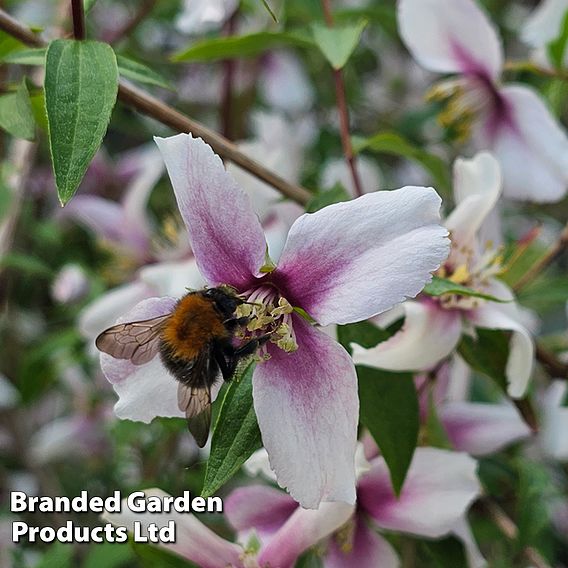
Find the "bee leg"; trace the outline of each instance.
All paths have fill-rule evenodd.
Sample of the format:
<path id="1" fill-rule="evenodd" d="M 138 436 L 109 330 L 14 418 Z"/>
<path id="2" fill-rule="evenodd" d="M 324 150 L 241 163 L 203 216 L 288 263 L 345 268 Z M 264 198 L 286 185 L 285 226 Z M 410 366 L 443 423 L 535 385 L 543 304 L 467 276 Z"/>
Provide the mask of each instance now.
<path id="1" fill-rule="evenodd" d="M 236 369 L 238 358 L 233 357 L 234 348 L 231 346 L 227 346 L 223 348 L 217 347 L 214 350 L 214 358 L 220 368 L 224 381 L 230 381 Z"/>
<path id="2" fill-rule="evenodd" d="M 270 333 L 262 336 L 258 337 L 247 342 L 242 345 L 233 352 L 236 357 L 244 357 L 253 354 L 257 349 L 259 347 L 266 343 L 270 337 Z"/>

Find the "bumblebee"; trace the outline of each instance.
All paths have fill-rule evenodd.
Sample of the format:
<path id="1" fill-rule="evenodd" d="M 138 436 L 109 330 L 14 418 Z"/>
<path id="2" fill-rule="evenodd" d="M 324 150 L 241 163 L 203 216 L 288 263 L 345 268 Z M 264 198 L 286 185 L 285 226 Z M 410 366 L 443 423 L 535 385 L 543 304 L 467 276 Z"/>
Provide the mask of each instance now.
<path id="1" fill-rule="evenodd" d="M 247 302 L 240 298 L 228 287 L 215 287 L 188 293 L 179 300 L 171 313 L 142 321 L 118 324 L 102 332 L 95 341 L 98 349 L 118 359 L 127 359 L 136 365 L 145 364 L 159 353 L 162 363 L 178 382 L 178 407 L 185 413 L 189 430 L 200 448 L 204 446 L 208 437 L 211 419 L 211 389 L 221 375 L 226 382 L 231 379 L 239 362 L 244 358 L 251 355 L 269 338 L 264 336 L 237 342 L 237 331 L 248 322 L 248 318 L 238 318 L 235 313 L 238 306 Z"/>

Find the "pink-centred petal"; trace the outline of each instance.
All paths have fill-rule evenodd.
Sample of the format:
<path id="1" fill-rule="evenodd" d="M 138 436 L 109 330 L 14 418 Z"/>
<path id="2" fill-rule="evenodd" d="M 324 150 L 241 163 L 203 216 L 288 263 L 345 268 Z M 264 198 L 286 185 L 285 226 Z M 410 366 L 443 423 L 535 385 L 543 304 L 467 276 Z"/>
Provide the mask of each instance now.
<path id="1" fill-rule="evenodd" d="M 499 91 L 505 110 L 497 122 L 495 111 L 484 113 L 476 128 L 475 134 L 478 144 L 490 149 L 500 161 L 503 170 L 504 188 L 504 195 L 512 199 L 527 200 L 538 202 L 554 202 L 562 199 L 568 186 L 568 138 L 563 130 L 553 117 L 543 101 L 538 94 L 526 86 L 510 84 Z"/>
<path id="2" fill-rule="evenodd" d="M 321 501 L 344 501 L 351 504 L 355 503 L 355 452 L 359 405 L 355 367 L 347 352 L 334 340 L 309 324 L 301 317 L 294 315 L 293 324 L 298 346 L 296 352 L 288 353 L 269 344 L 270 359 L 257 365 L 253 377 L 253 399 L 264 446 L 268 452 L 270 463 L 280 485 L 288 490 L 294 499 L 306 508 L 317 508 Z"/>
<path id="3" fill-rule="evenodd" d="M 192 249 L 201 273 L 210 285 L 228 284 L 240 289 L 248 287 L 258 275 L 265 259 L 266 245 L 263 230 L 247 196 L 226 171 L 221 160 L 204 141 L 189 134 L 180 134 L 167 138 L 155 138 L 164 159 L 174 190 L 179 209 L 188 230 Z"/>
<path id="4" fill-rule="evenodd" d="M 141 522 L 141 534 L 146 535 L 150 524 L 154 523 L 160 528 L 168 525 L 168 522 L 173 520 L 176 526 L 176 543 L 165 543 L 159 545 L 198 565 L 202 568 L 224 568 L 228 566 L 236 568 L 244 568 L 242 560 L 243 551 L 241 547 L 220 537 L 203 524 L 192 514 L 184 514 L 175 512 L 167 513 L 132 512 L 128 506 L 126 500 L 122 500 L 121 513 L 103 513 L 102 518 L 116 526 L 126 526 L 129 532 L 133 532 L 135 522 Z M 157 497 L 162 500 L 170 495 L 159 489 L 146 489 L 144 492 L 147 497 Z"/>
<path id="5" fill-rule="evenodd" d="M 296 560 L 303 552 L 340 528 L 352 516 L 355 506 L 344 503 L 322 503 L 317 510 L 298 507 L 287 521 L 262 548 L 258 558 L 259 566 L 272 566 L 280 568 L 291 568 Z"/>
<path id="6" fill-rule="evenodd" d="M 325 559 L 325 568 L 399 568 L 400 562 L 395 550 L 384 538 L 371 529 L 360 514 L 354 517 L 355 526 L 352 543 L 348 544 L 346 548 L 339 545 L 335 538 L 330 541 Z"/>
<path id="7" fill-rule="evenodd" d="M 122 360 L 116 359 L 105 353 L 101 353 L 100 361 L 102 370 L 106 377 L 112 384 L 119 397 L 115 407 L 115 413 L 120 418 L 140 421 L 148 423 L 157 416 L 174 417 L 182 417 L 183 413 L 179 410 L 177 402 L 177 383 L 175 379 L 166 369 L 157 356 L 144 365 L 135 365 L 128 360 Z M 177 302 L 176 298 L 166 297 L 162 298 L 150 298 L 142 301 L 126 314 L 118 319 L 116 323 L 141 321 L 170 313 Z"/>
<path id="8" fill-rule="evenodd" d="M 477 462 L 467 455 L 434 448 L 421 447 L 416 450 L 399 499 L 393 494 L 388 469 L 383 458 L 376 459 L 370 472 L 360 479 L 358 489 L 358 505 L 373 518 L 379 527 L 434 538 L 442 536 L 450 532 L 457 521 L 462 518 L 471 503 L 480 494 L 480 485 L 476 475 Z"/>
<path id="9" fill-rule="evenodd" d="M 484 456 L 498 451 L 512 443 L 530 436 L 531 430 L 520 417 L 517 410 L 512 405 L 459 402 L 454 402 L 444 405 L 438 412 L 452 446 L 459 451 L 464 451 L 476 456 Z"/>
<path id="10" fill-rule="evenodd" d="M 353 359 L 356 365 L 361 365 L 377 368 L 396 371 L 415 370 L 428 370 L 450 354 L 456 346 L 462 334 L 462 324 L 460 311 L 454 310 L 447 310 L 440 307 L 436 302 L 430 301 L 419 302 L 415 301 L 408 301 L 401 305 L 405 313 L 405 320 L 402 329 L 389 339 L 372 348 L 366 349 L 353 343 Z"/>
<path id="11" fill-rule="evenodd" d="M 500 75 L 503 63 L 503 56 L 501 42 L 496 30 L 490 21 L 474 0 L 398 0 L 398 26 L 403 40 L 415 59 L 422 65 L 430 70 L 446 73 L 458 73 L 484 75 L 494 80 Z"/>
<path id="12" fill-rule="evenodd" d="M 321 325 L 350 323 L 366 319 L 389 309 L 407 298 L 416 296 L 431 279 L 431 273 L 438 268 L 449 252 L 447 230 L 438 224 L 441 199 L 432 188 L 409 187 L 396 190 L 371 193 L 348 202 L 331 205 L 315 213 L 302 215 L 292 226 L 274 278 L 292 304 L 303 308 Z"/>
<path id="13" fill-rule="evenodd" d="M 238 532 L 255 529 L 262 540 L 277 531 L 288 519 L 299 506 L 288 494 L 280 490 L 266 486 L 255 485 L 239 488 L 230 493 L 224 502 L 225 515 L 233 528 Z"/>

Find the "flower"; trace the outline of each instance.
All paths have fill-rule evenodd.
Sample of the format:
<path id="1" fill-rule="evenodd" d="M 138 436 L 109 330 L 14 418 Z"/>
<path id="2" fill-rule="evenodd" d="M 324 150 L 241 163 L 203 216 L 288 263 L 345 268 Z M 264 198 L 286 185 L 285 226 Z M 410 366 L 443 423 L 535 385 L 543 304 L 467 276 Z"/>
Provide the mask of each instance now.
<path id="1" fill-rule="evenodd" d="M 143 264 L 151 259 L 164 257 L 163 250 L 152 249 L 153 225 L 147 210 L 147 202 L 151 192 L 163 173 L 163 162 L 154 148 L 142 148 L 128 154 L 122 161 L 122 168 L 134 169 L 135 173 L 125 192 L 121 203 L 93 195 L 80 195 L 74 198 L 58 215 L 65 219 L 73 219 L 89 228 L 106 244 L 115 255 L 120 255 L 126 266 Z M 177 250 L 170 252 L 170 255 L 179 258 L 188 252 L 186 248 L 180 246 Z M 176 240 L 175 228 L 171 227 L 169 234 L 171 240 Z"/>
<path id="2" fill-rule="evenodd" d="M 208 286 L 229 285 L 245 298 L 256 303 L 247 332 L 253 335 L 271 334 L 271 340 L 263 346 L 263 362 L 257 364 L 253 377 L 254 405 L 263 440 L 279 482 L 301 505 L 315 509 L 322 500 L 354 502 L 354 457 L 358 416 L 357 380 L 353 361 L 339 344 L 312 325 L 312 320 L 322 325 L 348 323 L 367 319 L 418 293 L 448 253 L 447 231 L 438 225 L 440 198 L 433 189 L 414 187 L 370 194 L 349 202 L 336 204 L 296 219 L 290 230 L 277 267 L 266 257 L 265 235 L 245 193 L 239 188 L 208 145 L 190 135 L 182 134 L 165 139 L 156 139 L 168 169 L 179 208 L 187 228 L 197 265 Z M 101 354 L 102 370 L 121 396 L 115 411 L 120 417 L 148 421 L 157 416 L 182 416 L 177 406 L 176 384 L 158 358 L 139 366 Z M 136 321 L 169 313 L 177 302 L 173 297 L 146 299 L 118 321 Z"/>
<path id="3" fill-rule="evenodd" d="M 229 542 L 216 534 L 203 524 L 193 514 L 178 513 L 132 512 L 127 505 L 127 499 L 122 499 L 120 512 L 115 513 L 103 512 L 102 519 L 117 526 L 125 526 L 131 533 L 134 529 L 134 522 L 140 522 L 140 534 L 146 534 L 149 525 L 154 523 L 160 528 L 166 526 L 170 520 L 174 520 L 176 527 L 176 538 L 174 543 L 159 543 L 158 546 L 165 548 L 192 562 L 196 563 L 200 568 L 224 568 L 228 567 L 245 568 L 243 561 L 244 553 L 243 549 L 240 545 Z M 157 488 L 143 490 L 146 498 L 157 497 L 163 500 L 168 494 Z M 247 564 L 247 568 L 255 565 Z"/>
<path id="4" fill-rule="evenodd" d="M 82 298 L 88 293 L 90 285 L 87 275 L 80 265 L 70 263 L 63 266 L 52 283 L 51 294 L 54 299 L 60 303 L 68 303 L 76 301 Z"/>
<path id="5" fill-rule="evenodd" d="M 464 540 L 470 566 L 475 567 L 486 565 L 471 536 L 466 517 L 467 508 L 480 493 L 480 485 L 476 475 L 477 462 L 465 454 L 433 448 L 420 447 L 416 450 L 401 494 L 398 498 L 392 490 L 388 468 L 383 457 L 376 457 L 368 463 L 358 451 L 358 469 L 357 504 L 352 506 L 341 503 L 323 503 L 317 511 L 300 508 L 292 499 L 276 489 L 264 486 L 248 486 L 236 489 L 224 500 L 227 519 L 238 532 L 240 541 L 250 540 L 251 532 L 261 541 L 257 560 L 260 566 L 291 567 L 299 556 L 310 547 L 317 545 L 323 550 L 325 567 L 395 568 L 399 566 L 398 555 L 389 542 L 377 533 L 375 528 L 433 538 L 439 538 L 453 533 Z M 261 449 L 253 458 L 257 468 L 264 472 L 265 453 Z"/>
<path id="6" fill-rule="evenodd" d="M 439 84 L 433 92 L 433 97 L 447 100 L 448 104 L 441 118 L 444 124 L 455 126 L 466 136 L 471 129 L 477 148 L 491 150 L 500 161 L 504 177 L 504 195 L 511 198 L 545 202 L 559 201 L 565 194 L 568 183 L 568 139 L 539 96 L 531 88 L 518 84 L 500 85 L 499 80 L 503 65 L 503 55 L 501 43 L 494 27 L 473 0 L 400 0 L 398 6 L 398 23 L 402 38 L 417 61 L 430 70 L 445 73 L 458 73 L 460 77 Z"/>
<path id="7" fill-rule="evenodd" d="M 217 29 L 221 27 L 232 15 L 238 7 L 238 0 L 184 0 L 183 4 L 182 11 L 176 19 L 176 28 L 181 32 L 187 34 L 198 34 Z"/>
<path id="8" fill-rule="evenodd" d="M 372 367 L 394 370 L 428 370 L 447 357 L 454 351 L 464 331 L 468 332 L 475 327 L 513 331 L 506 371 L 508 394 L 516 399 L 523 396 L 532 372 L 534 347 L 530 334 L 521 322 L 522 318 L 511 290 L 495 277 L 501 269 L 499 250 L 493 249 L 488 242 L 484 248 L 477 238 L 478 231 L 498 200 L 501 190 L 501 178 L 499 164 L 490 153 L 480 153 L 471 160 L 457 159 L 454 166 L 454 190 L 457 206 L 446 220 L 446 226 L 451 232 L 452 248 L 447 261 L 437 274 L 444 278 L 482 293 L 501 299 L 504 303 L 468 296 L 448 294 L 436 298 L 426 297 L 404 303 L 400 309 L 405 317 L 404 327 L 388 340 L 369 350 L 355 344 L 353 354 L 354 363 Z"/>
<path id="9" fill-rule="evenodd" d="M 521 36 L 524 42 L 536 48 L 542 48 L 560 36 L 562 29 L 563 19 L 568 10 L 568 0 L 543 0 L 531 14 L 525 23 Z"/>

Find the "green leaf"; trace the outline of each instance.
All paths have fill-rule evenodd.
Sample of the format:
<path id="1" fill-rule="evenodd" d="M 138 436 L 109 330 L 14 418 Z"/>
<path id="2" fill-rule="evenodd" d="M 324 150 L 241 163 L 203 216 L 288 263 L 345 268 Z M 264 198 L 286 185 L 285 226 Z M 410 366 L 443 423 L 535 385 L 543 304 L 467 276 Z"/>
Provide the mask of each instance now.
<path id="1" fill-rule="evenodd" d="M 353 138 L 354 152 L 358 153 L 364 150 L 369 150 L 378 153 L 382 153 L 407 158 L 417 162 L 425 168 L 431 175 L 434 182 L 438 185 L 437 189 L 445 191 L 450 191 L 451 185 L 448 167 L 444 160 L 415 146 L 398 134 L 394 132 L 383 132 L 367 138 Z"/>
<path id="2" fill-rule="evenodd" d="M 332 188 L 326 191 L 314 195 L 306 207 L 306 212 L 311 213 L 315 212 L 329 205 L 336 203 L 347 201 L 351 198 L 342 185 L 338 183 Z"/>
<path id="3" fill-rule="evenodd" d="M 35 121 L 25 80 L 24 79 L 15 92 L 4 95 L 0 97 L 0 128 L 17 138 L 22 138 L 28 140 L 34 139 L 35 135 Z"/>
<path id="4" fill-rule="evenodd" d="M 423 291 L 426 294 L 434 297 L 438 297 L 447 294 L 454 294 L 464 296 L 480 298 L 501 303 L 507 303 L 509 300 L 502 300 L 491 295 L 481 293 L 469 288 L 453 282 L 452 281 L 434 276 L 432 282 L 426 285 Z"/>
<path id="5" fill-rule="evenodd" d="M 537 311 L 541 314 L 552 311 L 552 309 L 562 307 L 568 300 L 568 279 L 564 276 L 553 276 L 541 275 L 533 281 L 522 288 L 518 293 L 517 298 L 520 303 L 527 307 Z"/>
<path id="6" fill-rule="evenodd" d="M 64 205 L 70 200 L 80 183 L 106 132 L 116 99 L 118 87 L 118 71 L 115 54 L 109 45 L 94 41 L 54 40 L 48 47 L 46 59 L 45 94 L 51 154 L 57 189 L 60 201 Z"/>
<path id="7" fill-rule="evenodd" d="M 338 340 L 345 349 L 351 353 L 351 344 L 354 343 L 358 344 L 365 348 L 371 348 L 382 342 L 387 340 L 390 336 L 388 332 L 367 321 L 362 322 L 338 326 L 337 331 Z"/>
<path id="8" fill-rule="evenodd" d="M 400 493 L 418 441 L 419 425 L 419 408 L 417 395 L 412 374 L 408 373 L 392 373 L 358 365 L 357 372 L 359 383 L 360 421 L 370 432 L 380 449 L 389 469 L 391 480 L 395 493 Z M 389 338 L 392 335 L 368 322 L 338 326 L 338 341 L 350 352 L 350 343 L 356 343 L 368 349 Z"/>
<path id="9" fill-rule="evenodd" d="M 422 541 L 422 545 L 427 554 L 432 560 L 436 568 L 466 568 L 470 565 L 467 560 L 463 543 L 455 537 L 449 537 L 439 540 Z"/>
<path id="10" fill-rule="evenodd" d="M 88 554 L 86 556 L 81 568 L 98 568 L 102 566 L 106 568 L 117 568 L 127 563 L 131 563 L 135 559 L 132 549 L 128 543 L 114 543 L 106 542 L 94 544 L 90 547 Z"/>
<path id="11" fill-rule="evenodd" d="M 507 383 L 506 372 L 506 367 L 509 355 L 509 338 L 507 334 L 500 330 L 494 330 L 482 328 L 476 328 L 477 340 L 467 335 L 463 335 L 458 348 L 459 353 L 468 364 L 473 369 L 486 375 L 495 381 L 502 390 L 506 392 Z"/>
<path id="12" fill-rule="evenodd" d="M 547 45 L 547 51 L 552 64 L 558 69 L 562 69 L 567 46 L 568 44 L 568 9 L 565 13 L 563 18 L 559 36 Z"/>
<path id="13" fill-rule="evenodd" d="M 89 12 L 94 6 L 96 4 L 97 0 L 84 0 L 84 10 L 85 14 Z"/>
<path id="14" fill-rule="evenodd" d="M 37 124 L 40 128 L 46 132 L 48 131 L 47 113 L 45 103 L 45 98 L 43 90 L 40 90 L 30 96 L 30 101 L 34 118 Z"/>
<path id="15" fill-rule="evenodd" d="M 26 46 L 12 36 L 1 30 L 0 31 L 0 60 L 3 60 L 9 54 L 18 50 L 26 49 Z"/>
<path id="16" fill-rule="evenodd" d="M 73 560 L 73 546 L 70 544 L 64 544 L 56 542 L 49 547 L 39 562 L 34 566 L 37 568 L 70 568 L 74 565 Z"/>
<path id="17" fill-rule="evenodd" d="M 4 62 L 14 64 L 31 65 L 36 66 L 45 64 L 46 48 L 31 48 L 29 49 L 24 49 L 9 53 L 6 56 L 2 58 Z"/>
<path id="18" fill-rule="evenodd" d="M 389 469 L 391 481 L 395 493 L 399 496 L 418 441 L 419 425 L 419 404 L 412 374 L 393 373 L 361 366 L 357 366 L 357 372 L 359 380 L 360 421 L 369 431 L 378 445 Z"/>
<path id="19" fill-rule="evenodd" d="M 53 271 L 47 264 L 37 257 L 13 252 L 4 256 L 0 260 L 0 268 L 4 269 L 8 268 L 32 275 L 32 276 L 37 277 L 49 278 L 53 277 Z"/>
<path id="20" fill-rule="evenodd" d="M 286 46 L 307 47 L 313 47 L 313 41 L 305 32 L 299 31 L 292 32 L 261 32 L 238 36 L 217 37 L 196 42 L 182 51 L 172 56 L 172 61 L 180 62 L 193 61 L 211 61 L 256 56 L 270 49 Z"/>
<path id="21" fill-rule="evenodd" d="M 535 546 L 540 533 L 550 524 L 549 506 L 553 496 L 554 483 L 546 469 L 535 463 L 519 460 L 518 464 L 519 468 L 518 513 L 517 517 L 519 530 L 517 542 L 519 549 L 529 546 Z"/>
<path id="22" fill-rule="evenodd" d="M 332 28 L 328 27 L 322 23 L 314 23 L 311 28 L 314 41 L 322 53 L 336 71 L 344 67 L 358 44 L 362 33 L 367 24 L 367 20 L 362 20 L 356 23 L 346 23 L 337 25 Z"/>
<path id="23" fill-rule="evenodd" d="M 134 60 L 128 58 L 117 54 L 117 62 L 120 75 L 128 79 L 142 83 L 158 86 L 170 90 L 175 90 L 174 86 L 169 81 L 147 66 Z"/>
<path id="24" fill-rule="evenodd" d="M 261 436 L 253 406 L 252 389 L 252 377 L 255 364 L 251 363 L 244 371 L 240 379 L 234 378 L 227 390 L 214 428 L 211 445 L 211 450 L 206 470 L 202 496 L 207 497 L 212 495 L 233 476 L 254 451 L 261 447 Z"/>

